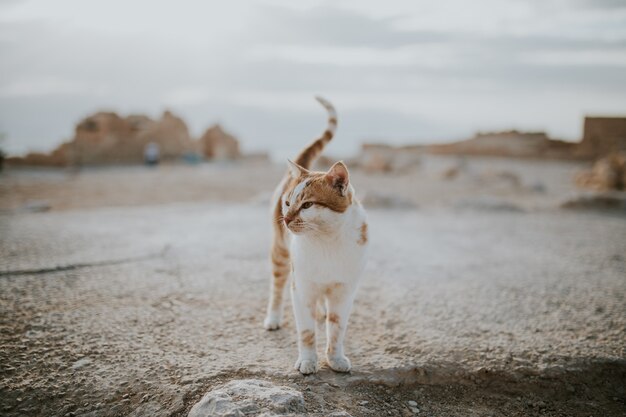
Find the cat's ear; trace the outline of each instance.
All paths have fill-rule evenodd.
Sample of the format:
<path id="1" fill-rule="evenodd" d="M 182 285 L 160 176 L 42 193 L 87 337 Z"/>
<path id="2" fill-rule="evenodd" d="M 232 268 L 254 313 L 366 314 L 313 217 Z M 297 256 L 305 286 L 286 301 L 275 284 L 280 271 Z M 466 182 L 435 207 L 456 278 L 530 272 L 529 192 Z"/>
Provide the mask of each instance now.
<path id="1" fill-rule="evenodd" d="M 288 165 L 290 173 L 293 179 L 294 178 L 298 178 L 305 175 L 309 173 L 309 171 L 301 166 L 292 161 L 288 159 Z"/>
<path id="2" fill-rule="evenodd" d="M 329 183 L 335 188 L 340 191 L 343 196 L 345 196 L 349 183 L 349 175 L 348 170 L 346 166 L 343 161 L 339 161 L 332 166 L 326 174 L 326 178 Z"/>

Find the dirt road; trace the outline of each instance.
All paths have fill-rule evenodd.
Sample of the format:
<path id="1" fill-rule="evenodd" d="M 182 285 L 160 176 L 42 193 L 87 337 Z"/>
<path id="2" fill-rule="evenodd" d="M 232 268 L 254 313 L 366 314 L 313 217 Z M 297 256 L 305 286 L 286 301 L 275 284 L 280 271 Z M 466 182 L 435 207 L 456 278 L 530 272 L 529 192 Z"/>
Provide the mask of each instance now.
<path id="1" fill-rule="evenodd" d="M 413 415 L 407 401 L 416 401 L 420 416 L 485 415 L 617 416 L 626 413 L 624 387 L 626 372 L 626 223 L 621 216 L 546 209 L 533 211 L 439 208 L 370 210 L 372 254 L 348 330 L 347 352 L 355 368 L 350 375 L 338 375 L 325 368 L 316 376 L 302 377 L 291 368 L 296 358 L 296 338 L 290 309 L 283 330 L 268 333 L 262 327 L 268 281 L 268 210 L 264 203 L 191 203 L 86 209 L 0 215 L 0 414 L 8 416 L 50 416 L 183 415 L 210 388 L 233 379 L 253 377 L 291 386 L 303 392 L 307 413 L 323 416 L 340 409 L 354 416 Z"/>

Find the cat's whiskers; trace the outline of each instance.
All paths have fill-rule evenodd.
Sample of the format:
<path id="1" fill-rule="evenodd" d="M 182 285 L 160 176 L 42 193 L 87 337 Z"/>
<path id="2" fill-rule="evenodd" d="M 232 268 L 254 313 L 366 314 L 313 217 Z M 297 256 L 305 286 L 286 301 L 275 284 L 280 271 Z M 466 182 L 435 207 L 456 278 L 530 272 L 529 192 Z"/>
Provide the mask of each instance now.
<path id="1" fill-rule="evenodd" d="M 313 232 L 316 234 L 320 234 L 322 233 L 322 229 L 317 225 L 310 223 L 304 223 L 303 226 L 303 230 Z"/>

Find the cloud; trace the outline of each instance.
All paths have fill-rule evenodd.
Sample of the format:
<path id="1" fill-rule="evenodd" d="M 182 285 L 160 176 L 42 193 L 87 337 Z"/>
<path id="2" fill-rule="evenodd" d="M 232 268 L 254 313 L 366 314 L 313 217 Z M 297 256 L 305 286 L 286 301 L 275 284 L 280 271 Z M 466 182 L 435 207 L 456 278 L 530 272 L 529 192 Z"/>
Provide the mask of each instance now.
<path id="1" fill-rule="evenodd" d="M 178 87 L 164 93 L 161 97 L 161 101 L 169 104 L 173 106 L 178 106 L 197 105 L 208 102 L 211 96 L 205 89 L 203 86 L 187 87 Z"/>
<path id="2" fill-rule="evenodd" d="M 585 8 L 598 9 L 606 9 L 610 10 L 621 9 L 626 9 L 626 3 L 622 0 L 579 0 L 575 3 Z"/>
<path id="3" fill-rule="evenodd" d="M 143 13 L 151 2 L 136 2 L 124 17 L 120 31 L 109 24 L 120 3 L 93 2 L 96 14 L 76 25 L 73 6 L 88 7 L 78 0 L 61 0 L 53 5 L 41 0 L 12 4 L 14 11 L 0 18 L 0 131 L 8 132 L 10 147 L 48 147 L 67 135 L 76 121 L 90 112 L 105 108 L 122 112 L 143 112 L 155 116 L 168 106 L 185 118 L 197 134 L 218 118 L 253 148 L 289 149 L 290 144 L 316 135 L 325 118 L 310 98 L 317 93 L 329 96 L 340 109 L 342 145 L 354 147 L 363 138 L 410 138 L 432 140 L 496 128 L 545 128 L 572 139 L 578 138 L 581 116 L 586 112 L 616 112 L 626 108 L 626 28 L 625 13 L 608 5 L 593 10 L 561 1 L 478 0 L 470 6 L 462 0 L 444 0 L 434 3 L 392 0 L 378 1 L 301 2 L 237 0 L 225 6 L 210 1 L 199 5 L 184 1 L 178 6 L 160 4 L 147 22 Z"/>
<path id="4" fill-rule="evenodd" d="M 399 18 L 373 18 L 360 13 L 335 7 L 323 6 L 314 7 L 308 10 L 295 10 L 284 7 L 277 7 L 266 6 L 259 7 L 260 15 L 253 24 L 252 29 L 263 42 L 280 44 L 342 46 L 384 48 L 412 45 L 418 43 L 433 43 L 445 41 L 448 37 L 447 33 L 431 31 L 405 31 L 394 28 L 394 24 Z"/>
<path id="5" fill-rule="evenodd" d="M 94 85 L 69 79 L 65 79 L 54 77 L 38 76 L 36 77 L 22 77 L 3 85 L 0 85 L 0 97 L 12 98 L 13 97 L 30 97 L 35 98 L 45 96 L 84 95 L 90 95 L 101 96 L 106 94 L 106 87 Z"/>

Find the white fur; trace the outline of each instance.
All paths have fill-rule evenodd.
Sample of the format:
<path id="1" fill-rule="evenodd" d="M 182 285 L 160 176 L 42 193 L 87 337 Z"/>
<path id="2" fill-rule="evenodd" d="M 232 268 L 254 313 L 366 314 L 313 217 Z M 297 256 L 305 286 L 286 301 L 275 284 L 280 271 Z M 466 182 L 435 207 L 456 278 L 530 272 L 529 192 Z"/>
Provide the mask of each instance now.
<path id="1" fill-rule="evenodd" d="M 309 181 L 307 180 L 301 182 L 295 187 L 290 200 L 290 204 L 295 204 L 297 198 L 304 188 L 305 188 Z"/>
<path id="2" fill-rule="evenodd" d="M 327 354 L 327 360 L 332 369 L 344 372 L 349 371 L 351 366 L 343 351 L 343 342 L 349 315 L 366 259 L 367 244 L 359 244 L 361 237 L 361 227 L 366 221 L 366 213 L 360 204 L 354 203 L 343 213 L 334 212 L 326 208 L 314 206 L 301 212 L 300 217 L 321 232 L 309 230 L 295 234 L 290 232 L 290 250 L 293 268 L 293 277 L 295 285 L 291 291 L 298 332 L 299 348 L 299 358 L 294 367 L 305 375 L 317 371 L 317 355 L 315 347 L 302 346 L 301 336 L 304 331 L 315 331 L 315 307 L 319 302 L 325 307 L 327 314 L 335 313 L 339 318 L 339 325 L 327 323 Z M 333 286 L 340 286 L 334 297 L 326 297 L 324 290 Z M 331 333 L 337 332 L 336 343 L 331 343 Z"/>

